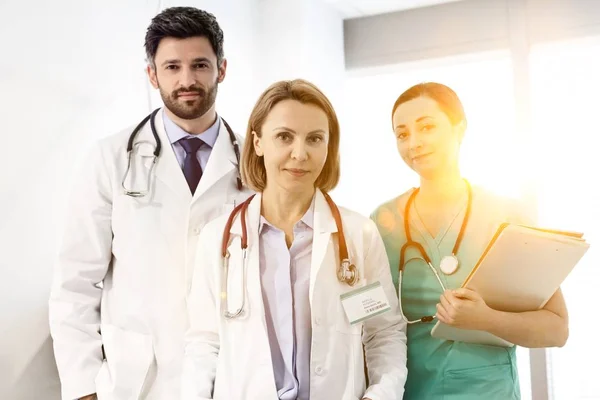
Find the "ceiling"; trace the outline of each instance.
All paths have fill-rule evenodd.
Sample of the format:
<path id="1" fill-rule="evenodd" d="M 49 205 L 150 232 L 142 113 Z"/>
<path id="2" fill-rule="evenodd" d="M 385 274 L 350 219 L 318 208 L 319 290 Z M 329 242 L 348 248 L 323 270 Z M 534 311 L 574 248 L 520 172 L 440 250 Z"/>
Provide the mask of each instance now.
<path id="1" fill-rule="evenodd" d="M 453 2 L 461 0 L 322 0 L 335 8 L 340 12 L 344 19 L 347 19 L 386 13 L 440 4 Z"/>

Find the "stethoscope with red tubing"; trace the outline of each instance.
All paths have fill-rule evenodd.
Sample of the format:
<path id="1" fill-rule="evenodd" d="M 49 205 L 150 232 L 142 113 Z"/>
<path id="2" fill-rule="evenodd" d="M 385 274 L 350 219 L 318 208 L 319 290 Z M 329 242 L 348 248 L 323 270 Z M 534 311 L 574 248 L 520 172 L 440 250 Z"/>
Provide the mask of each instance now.
<path id="1" fill-rule="evenodd" d="M 245 297 L 246 279 L 247 273 L 246 268 L 248 243 L 246 217 L 248 206 L 255 195 L 251 195 L 247 200 L 235 207 L 229 216 L 224 228 L 222 241 L 221 254 L 222 261 L 221 276 L 221 309 L 224 317 L 228 319 L 236 318 L 243 315 L 245 306 Z M 242 291 L 241 304 L 239 308 L 232 312 L 229 311 L 228 298 L 228 283 L 229 261 L 230 255 L 228 248 L 231 236 L 230 233 L 234 220 L 239 212 L 241 215 L 240 219 L 242 231 L 241 243 L 242 255 Z M 337 228 L 339 243 L 339 257 L 340 263 L 336 272 L 337 277 L 340 282 L 353 286 L 359 281 L 359 275 L 356 266 L 350 261 L 341 218 L 339 209 L 328 194 L 323 193 L 332 213 Z"/>
<path id="2" fill-rule="evenodd" d="M 404 209 L 404 231 L 407 241 L 402 247 L 400 252 L 399 271 L 399 280 L 398 287 L 401 294 L 402 282 L 405 263 L 405 254 L 408 248 L 413 247 L 420 253 L 420 255 L 434 273 L 443 292 L 446 288 L 440 277 L 439 273 L 433 265 L 432 261 L 421 244 L 413 240 L 409 227 L 410 209 L 419 190 L 417 187 L 411 194 Z M 456 255 L 463 239 L 470 215 L 472 204 L 472 189 L 468 181 L 465 180 L 468 196 L 467 207 L 460 230 L 451 254 L 443 257 L 440 263 L 440 270 L 447 275 L 451 275 L 456 272 L 459 266 L 459 261 Z M 416 320 L 408 320 L 405 315 L 402 309 L 402 305 L 400 305 L 400 310 L 403 318 L 408 324 L 412 324 L 420 322 L 431 322 L 436 316 L 424 316 Z"/>

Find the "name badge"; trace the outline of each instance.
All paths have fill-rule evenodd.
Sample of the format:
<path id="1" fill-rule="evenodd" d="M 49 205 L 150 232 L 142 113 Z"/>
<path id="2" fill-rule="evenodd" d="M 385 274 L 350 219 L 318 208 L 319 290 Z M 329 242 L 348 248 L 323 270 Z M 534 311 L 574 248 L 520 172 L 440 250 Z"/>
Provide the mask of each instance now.
<path id="1" fill-rule="evenodd" d="M 385 313 L 391 309 L 386 295 L 379 281 L 366 286 L 346 293 L 341 296 L 342 304 L 351 325 L 364 321 L 381 314 Z"/>

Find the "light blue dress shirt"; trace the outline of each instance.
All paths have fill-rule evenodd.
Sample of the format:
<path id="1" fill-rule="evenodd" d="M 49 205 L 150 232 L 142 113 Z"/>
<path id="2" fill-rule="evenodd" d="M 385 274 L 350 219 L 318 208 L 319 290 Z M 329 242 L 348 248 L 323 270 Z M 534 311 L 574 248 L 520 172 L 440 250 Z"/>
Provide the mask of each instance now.
<path id="1" fill-rule="evenodd" d="M 190 134 L 174 123 L 163 109 L 163 118 L 165 131 L 181 168 L 183 168 L 183 164 L 185 159 L 185 151 L 178 141 L 181 139 L 188 137 L 192 137 L 201 139 L 206 144 L 201 146 L 197 153 L 197 156 L 203 172 L 204 171 L 217 138 L 220 127 L 220 118 L 217 116 L 216 120 L 213 125 L 208 128 L 205 132 L 195 135 Z"/>
<path id="2" fill-rule="evenodd" d="M 277 392 L 279 400 L 310 400 L 310 359 L 312 332 L 309 292 L 313 231 L 314 199 L 313 204 L 300 221 L 296 223 L 293 230 L 294 238 L 291 247 L 288 249 L 283 231 L 271 225 L 262 216 L 259 228 L 260 238 L 260 273 L 263 299 L 265 307 L 265 315 Z"/>

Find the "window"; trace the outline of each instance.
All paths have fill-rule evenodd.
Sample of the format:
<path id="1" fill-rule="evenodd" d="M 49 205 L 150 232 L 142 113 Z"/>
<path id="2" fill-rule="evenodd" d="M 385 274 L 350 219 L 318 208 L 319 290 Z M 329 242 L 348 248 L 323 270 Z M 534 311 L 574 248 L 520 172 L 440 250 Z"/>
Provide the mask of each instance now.
<path id="1" fill-rule="evenodd" d="M 396 144 L 391 125 L 391 107 L 400 94 L 414 84 L 426 81 L 435 81 L 446 84 L 456 91 L 464 106 L 468 122 L 467 132 L 461 151 L 462 172 L 470 180 L 500 194 L 519 198 L 519 165 L 505 162 L 519 150 L 515 144 L 515 125 L 512 68 L 509 55 L 504 51 L 416 63 L 389 68 L 381 73 L 374 71 L 355 73 L 345 81 L 345 103 L 339 108 L 342 131 L 341 146 L 342 174 L 338 192 L 342 192 L 347 206 L 368 214 L 379 204 L 418 184 L 418 176 L 401 161 L 396 149 Z M 369 197 L 355 194 L 360 182 L 360 193 L 369 193 Z"/>
<path id="2" fill-rule="evenodd" d="M 597 247 L 600 242 L 600 191 L 598 187 L 598 176 L 600 172 L 598 112 L 600 101 L 600 38 L 590 38 L 583 40 L 565 42 L 533 47 L 531 55 L 532 101 L 532 121 L 536 146 L 534 160 L 538 166 L 536 173 L 539 186 L 539 220 L 542 225 L 585 232 L 586 240 L 591 244 L 590 249 L 565 282 L 562 288 L 569 310 L 570 336 L 565 348 L 547 350 L 550 399 L 559 400 L 600 399 L 600 381 L 597 376 L 600 353 L 598 342 L 598 331 L 591 327 L 596 324 L 598 310 L 597 283 L 600 278 L 600 253 Z"/>

